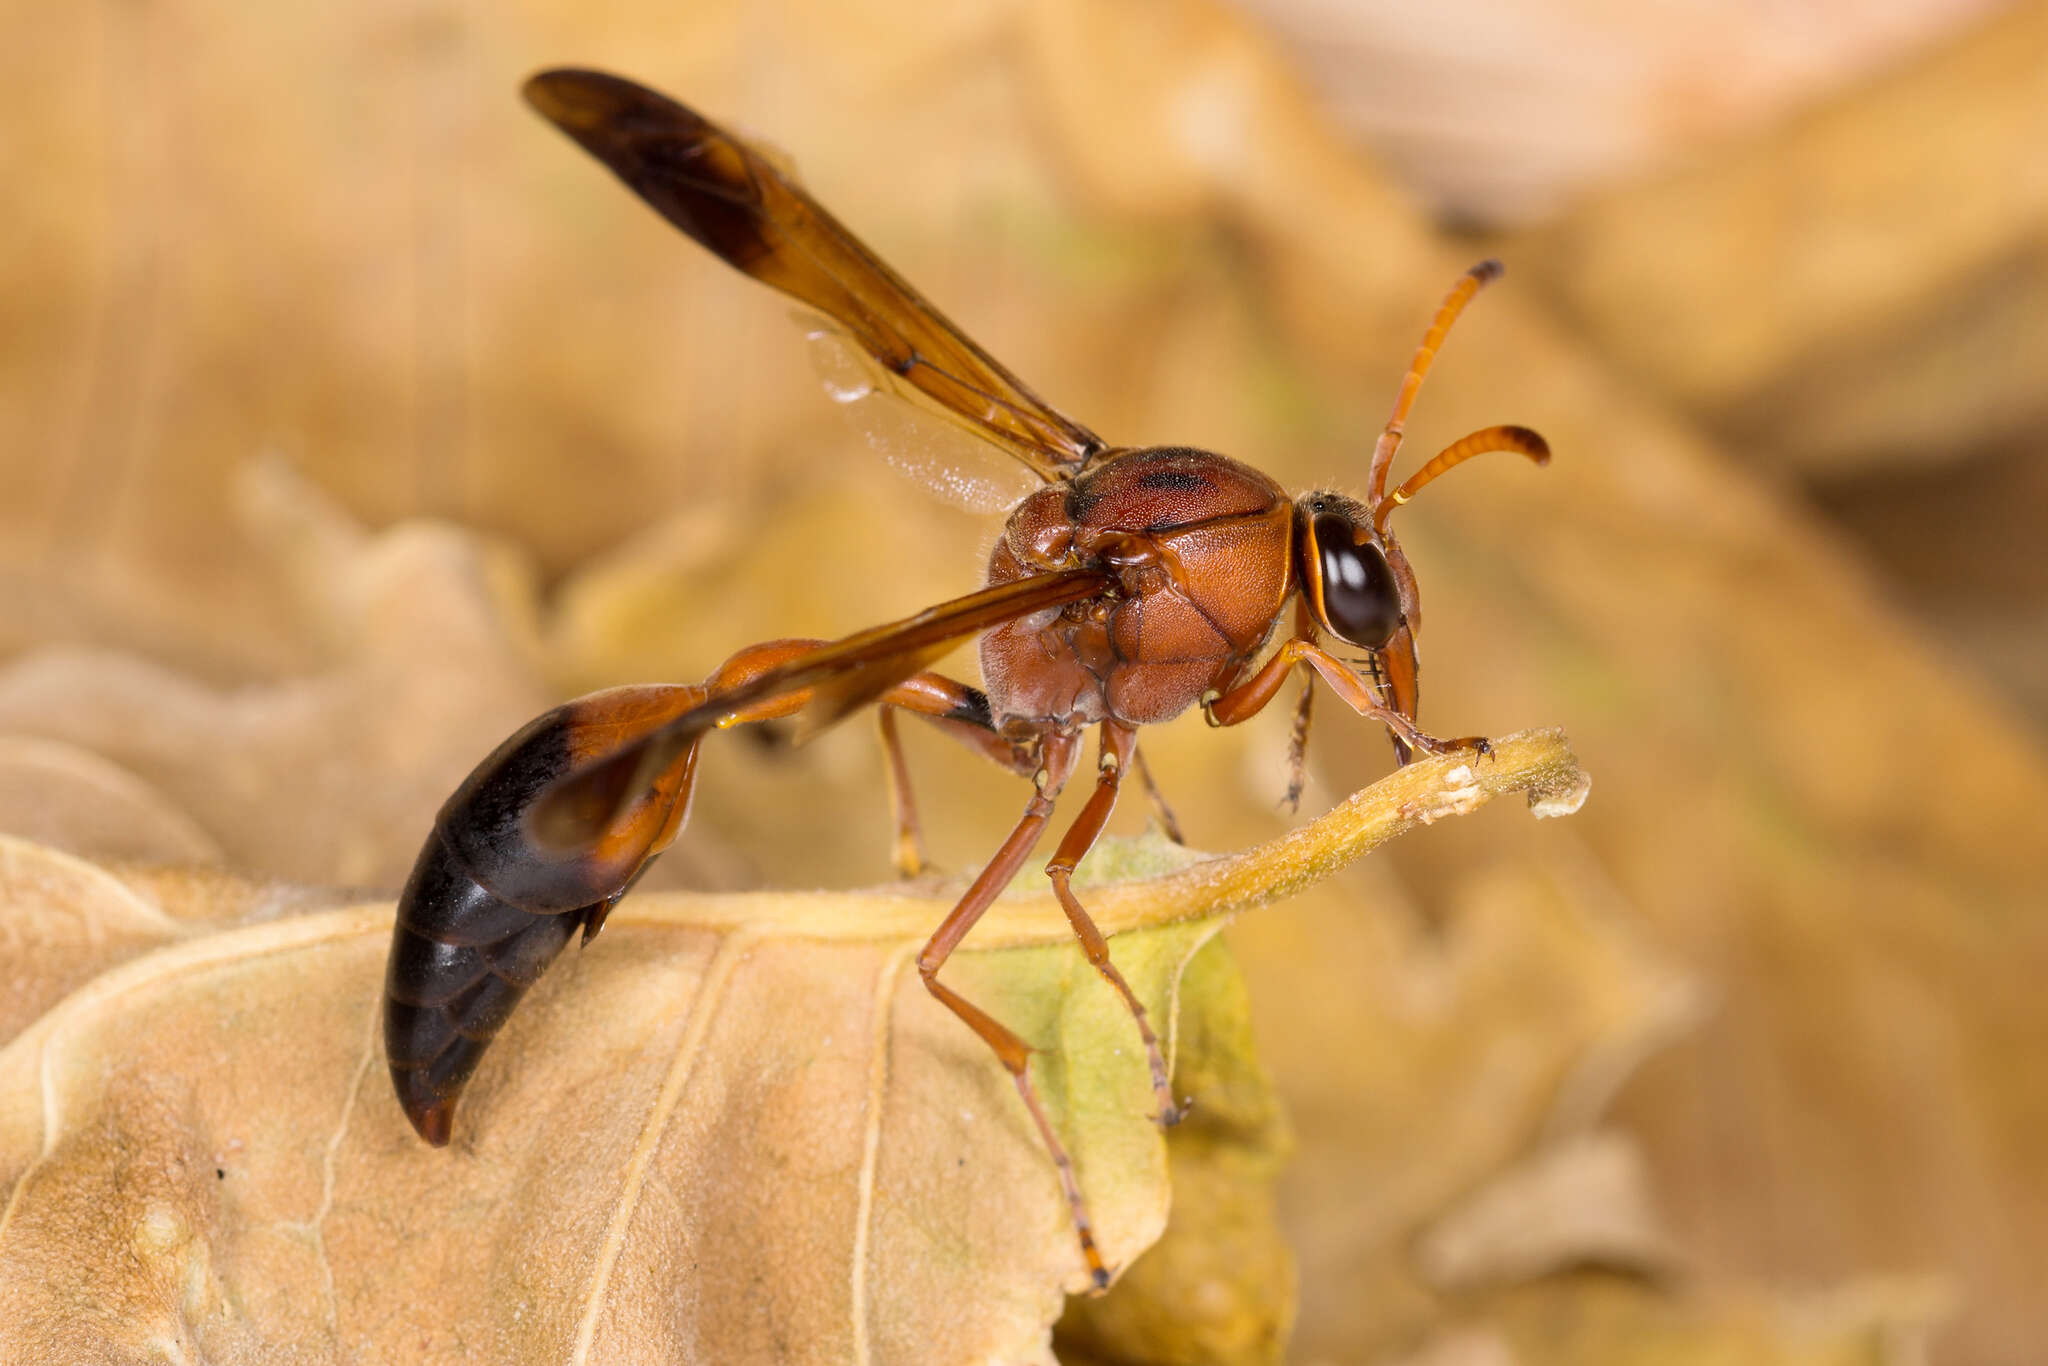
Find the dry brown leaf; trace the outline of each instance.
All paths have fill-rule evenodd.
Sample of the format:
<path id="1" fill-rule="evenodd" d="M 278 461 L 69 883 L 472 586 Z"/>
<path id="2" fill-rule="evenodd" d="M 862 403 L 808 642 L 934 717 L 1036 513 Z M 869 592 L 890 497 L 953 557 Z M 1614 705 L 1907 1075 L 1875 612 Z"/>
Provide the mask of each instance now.
<path id="1" fill-rule="evenodd" d="M 1677 1258 L 1671 1238 L 1652 1208 L 1648 1175 L 1639 1147 L 1625 1135 L 1610 1131 L 1580 1136 L 1538 1151 L 1455 1205 L 1423 1232 L 1414 1249 L 1419 1273 L 1435 1288 L 1446 1293 L 1533 1279 L 1553 1271 L 1591 1267 L 1647 1273 L 1671 1270 Z"/>
<path id="2" fill-rule="evenodd" d="M 1754 1294 L 1734 1293 L 1686 1298 L 1660 1295 L 1645 1288 L 1588 1274 L 1528 1287 L 1488 1307 L 1487 1325 L 1445 1328 L 1388 1366 L 1737 1366 L 1925 1366 L 1930 1331 L 1947 1312 L 1949 1296 L 1927 1283 L 1874 1280 L 1848 1286 L 1839 1292 L 1774 1301 Z"/>
<path id="3" fill-rule="evenodd" d="M 0 736 L 0 831 L 103 861 L 127 860 L 170 864 L 217 863 L 223 857 L 217 843 L 184 813 L 134 775 L 94 753 L 74 746 L 30 737 Z"/>
<path id="4" fill-rule="evenodd" d="M 140 896 L 107 871 L 63 852 L 0 835 L 0 903 L 10 908 L 0 921 L 0 1038 L 13 1038 L 55 1002 L 111 964 L 179 937 L 184 927 L 150 900 Z"/>
<path id="5" fill-rule="evenodd" d="M 1568 858 L 1545 879 L 1495 861 L 1456 879 L 1444 924 L 1432 926 L 1420 916 L 1413 892 L 1380 859 L 1301 898 L 1285 917 L 1258 917 L 1231 931 L 1233 941 L 1254 940 L 1241 959 L 1251 985 L 1260 1042 L 1299 1131 L 1298 1154 L 1279 1185 L 1284 1225 L 1305 1269 L 1297 1357 L 1308 1362 L 1399 1352 L 1456 1308 L 1417 1273 L 1416 1240 L 1448 1211 L 1535 1152 L 1598 1121 L 1631 1068 L 1684 1034 L 1699 1018 L 1694 978 L 1609 915 L 1571 878 Z"/>
<path id="6" fill-rule="evenodd" d="M 57 646 L 25 652 L 0 669 L 0 729 L 29 735 L 0 750 L 0 803 L 10 781 L 33 784 L 32 821 L 0 824 L 12 833 L 49 837 L 88 853 L 125 859 L 187 862 L 224 859 L 243 872 L 309 883 L 396 886 L 402 881 L 434 812 L 476 759 L 550 700 L 528 662 L 534 629 L 531 572 L 512 554 L 471 533 L 420 521 L 370 535 L 282 463 L 261 461 L 245 470 L 239 486 L 246 519 L 269 546 L 271 578 L 293 587 L 303 634 L 320 642 L 321 671 L 281 681 L 223 688 L 150 658 L 99 647 Z"/>
<path id="7" fill-rule="evenodd" d="M 946 902 L 910 892 L 639 897 L 615 915 L 598 944 L 543 981 L 472 1084 L 457 1145 L 440 1153 L 419 1146 L 383 1085 L 373 1028 L 390 908 L 370 905 L 199 935 L 121 963 L 133 950 L 186 934 L 114 880 L 60 854 L 16 845 L 27 866 L 7 918 L 29 926 L 138 924 L 131 938 L 98 937 L 100 971 L 0 1049 L 0 1316 L 14 1360 L 50 1355 L 243 1360 L 672 1360 L 1042 1360 L 1063 1290 L 1086 1282 L 1055 1181 L 998 1066 L 921 991 L 906 967 Z M 1058 905 L 1044 894 L 999 902 L 952 974 L 954 984 L 1042 1047 L 1040 1084 L 1071 1145 L 1108 1256 L 1126 1263 L 1161 1232 L 1168 1191 L 1164 1142 L 1147 1118 L 1148 1084 L 1119 1005 L 1074 951 Z M 1163 1021 L 1176 1019 L 1182 969 L 1232 911 L 1287 895 L 1445 806 L 1520 790 L 1551 803 L 1584 783 L 1558 735 L 1505 739 L 1492 759 L 1419 762 L 1271 845 L 1153 877 L 1094 888 L 1089 897 L 1127 975 Z M 1216 991 L 1221 1016 L 1174 1038 L 1242 1040 L 1243 1000 Z"/>
<path id="8" fill-rule="evenodd" d="M 1801 107 L 2010 0 L 1822 0 L 1791 7 L 1681 0 L 1645 7 L 1617 7 L 1600 0 L 1464 0 L 1426 5 L 1387 3 L 1334 5 L 1318 0 L 1234 0 L 1273 27 L 1340 123 L 1427 201 L 1437 216 L 1466 224 L 1529 221 L 1590 187 L 1628 177 L 1638 180 Z"/>
<path id="9" fill-rule="evenodd" d="M 1938 1268 L 1974 1287 L 1950 1339 L 1961 1360 L 2023 1361 L 2041 1337 L 2039 1230 L 2048 1229 L 2048 1168 L 2034 1143 L 2048 1072 L 2013 1065 L 2048 1024 L 2038 980 L 2048 953 L 2038 812 L 2048 805 L 2048 772 L 2037 740 L 1907 622 L 1840 545 L 1531 307 L 1512 270 L 1461 327 L 1429 381 L 1430 424 L 1444 438 L 1512 414 L 1543 429 L 1558 457 L 1540 476 L 1445 481 L 1401 528 L 1429 604 L 1429 715 L 1493 717 L 1566 711 L 1605 795 L 1563 838 L 1658 948 L 1698 972 L 1719 1007 L 1700 1029 L 1631 1078 L 1614 1116 L 1644 1139 L 1675 1231 L 1709 1277 L 1810 1285 L 1841 1283 L 1879 1267 Z M 1107 205 L 1140 213 L 1148 193 L 1226 226 L 1254 266 L 1256 295 L 1290 340 L 1291 358 L 1330 377 L 1324 394 L 1365 393 L 1342 427 L 1369 432 L 1407 352 L 1387 345 L 1389 300 L 1419 295 L 1469 262 L 1398 204 L 1290 86 L 1225 25 L 1153 5 L 1072 0 L 1034 8 L 1035 66 L 1078 177 Z M 1358 1282 L 1337 1238 L 1302 1238 L 1303 1340 L 1328 1355 L 1368 1352 L 1443 1306 Z M 1405 844 L 1393 857 L 1433 923 L 1455 923 L 1458 890 L 1476 866 L 1541 867 L 1547 855 L 1519 830 L 1480 818 Z M 1289 1100 L 1305 1139 L 1331 1045 L 1316 1016 L 1331 997 L 1301 988 L 1299 963 L 1330 964 L 1327 936 L 1306 952 L 1244 954 L 1256 1001 L 1300 1020 L 1285 1048 L 1265 1029 L 1276 1076 L 1311 1079 Z M 1354 1229 L 1377 1215 L 1374 1186 L 1335 1193 L 1332 1162 L 1298 1188 L 1295 1212 Z M 1371 737 L 1334 726 L 1317 738 L 1326 772 L 1347 772 L 1379 758 Z M 1160 62 L 1146 62 L 1147 28 L 1175 27 Z M 1076 75 L 1105 61 L 1136 76 L 1109 85 Z M 1121 149 L 1144 163 L 1114 186 Z M 1268 919 L 1243 936 L 1261 942 L 1285 928 Z M 1342 430 L 1330 431 L 1328 465 L 1343 459 Z M 1176 400 L 1209 384 L 1199 369 Z"/>
<path id="10" fill-rule="evenodd" d="M 1743 1288 L 1687 1295 L 1665 1295 L 1629 1279 L 1586 1272 L 1531 1284 L 1486 1300 L 1484 1314 L 1508 1349 L 1508 1360 L 1522 1366 L 1845 1366 L 1924 1366 L 1931 1332 L 1946 1315 L 1953 1297 L 1940 1285 L 1922 1280 L 1871 1278 L 1819 1293 L 1760 1294 Z"/>
<path id="11" fill-rule="evenodd" d="M 1770 139 L 1735 142 L 1699 168 L 1607 192 L 1504 249 L 1526 263 L 1608 356 L 1709 421 L 1735 451 L 1773 472 L 1841 473 L 1865 465 L 1946 465 L 2036 427 L 2045 410 L 2040 376 L 2048 358 L 2048 330 L 2038 325 L 2048 292 L 2048 181 L 2038 173 L 2039 149 L 2048 133 L 2048 7 L 2032 0 L 1796 121 Z"/>

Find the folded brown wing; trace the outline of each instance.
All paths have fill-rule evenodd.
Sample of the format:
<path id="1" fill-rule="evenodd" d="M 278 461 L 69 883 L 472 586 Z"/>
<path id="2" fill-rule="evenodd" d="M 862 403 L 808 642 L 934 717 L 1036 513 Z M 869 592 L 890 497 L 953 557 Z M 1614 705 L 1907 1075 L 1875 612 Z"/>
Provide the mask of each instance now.
<path id="1" fill-rule="evenodd" d="M 1011 581 L 931 607 L 910 617 L 851 635 L 715 695 L 603 758 L 572 771 L 540 793 L 527 813 L 528 834 L 541 848 L 558 851 L 582 849 L 602 838 L 620 810 L 632 802 L 695 739 L 741 708 L 760 701 L 808 691 L 811 696 L 797 717 L 800 731 L 813 732 L 866 703 L 923 668 L 959 642 L 998 624 L 1095 596 L 1111 584 L 1110 576 L 1096 570 L 1068 570 Z"/>
<path id="2" fill-rule="evenodd" d="M 679 103 L 627 80 L 599 72 L 565 69 L 536 74 L 524 88 L 529 101 L 686 234 L 738 269 L 830 315 L 886 371 L 899 395 L 920 401 L 1003 448 L 1049 481 L 1064 479 L 1106 443 L 1055 410 L 962 333 L 806 193 L 750 146 Z"/>

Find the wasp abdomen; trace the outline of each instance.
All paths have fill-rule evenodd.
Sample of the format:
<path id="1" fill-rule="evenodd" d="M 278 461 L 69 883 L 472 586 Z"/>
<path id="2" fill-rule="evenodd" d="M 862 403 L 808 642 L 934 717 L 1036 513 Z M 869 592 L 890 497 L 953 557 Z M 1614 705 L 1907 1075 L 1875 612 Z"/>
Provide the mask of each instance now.
<path id="1" fill-rule="evenodd" d="M 600 849 L 552 855 L 532 845 L 522 820 L 533 793 L 587 759 L 593 750 L 643 733 L 705 697 L 703 688 L 659 685 L 611 690 L 569 702 L 534 719 L 484 760 L 445 804 L 400 897 L 385 987 L 384 1031 L 387 1061 L 404 1109 L 420 1136 L 437 1145 L 448 1142 L 456 1099 L 519 1000 L 581 928 L 592 932 L 650 859 L 673 839 L 687 813 L 696 750 L 693 744 L 616 823 Z"/>
<path id="2" fill-rule="evenodd" d="M 531 914 L 493 895 L 463 869 L 437 831 L 427 842 L 401 901 L 386 980 L 384 1029 L 387 1060 L 405 1112 L 423 1138 L 438 1145 L 448 1142 L 455 1101 L 521 997 L 561 952 L 586 918 L 581 912 Z"/>

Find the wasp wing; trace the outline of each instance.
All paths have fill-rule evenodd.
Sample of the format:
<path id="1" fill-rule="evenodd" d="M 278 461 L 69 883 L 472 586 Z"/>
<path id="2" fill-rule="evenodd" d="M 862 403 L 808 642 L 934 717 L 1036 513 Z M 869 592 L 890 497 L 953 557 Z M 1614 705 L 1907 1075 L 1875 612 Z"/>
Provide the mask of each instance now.
<path id="1" fill-rule="evenodd" d="M 798 716 L 800 733 L 815 732 L 924 668 L 962 640 L 1005 622 L 1093 597 L 1111 584 L 1110 575 L 1076 568 L 999 584 L 838 640 L 713 696 L 599 759 L 575 769 L 540 791 L 527 814 L 528 833 L 537 845 L 554 852 L 591 847 L 695 739 L 754 703 L 808 692 L 809 696 Z"/>
<path id="2" fill-rule="evenodd" d="M 562 69 L 538 73 L 524 87 L 529 103 L 608 167 L 632 190 L 692 238 L 736 268 L 826 313 L 881 367 L 898 393 L 918 399 L 1002 448 L 1048 481 L 1063 480 L 1106 443 L 1050 407 L 942 315 L 760 152 L 684 106 L 631 81 L 596 71 Z"/>
<path id="3" fill-rule="evenodd" d="M 804 329 L 815 373 L 848 425 L 887 466 L 911 479 L 942 501 L 965 511 L 988 515 L 1008 512 L 1043 483 L 1033 471 L 1005 457 L 1002 448 L 925 402 L 905 400 L 901 383 L 837 324 L 813 312 L 798 310 L 795 318 Z"/>

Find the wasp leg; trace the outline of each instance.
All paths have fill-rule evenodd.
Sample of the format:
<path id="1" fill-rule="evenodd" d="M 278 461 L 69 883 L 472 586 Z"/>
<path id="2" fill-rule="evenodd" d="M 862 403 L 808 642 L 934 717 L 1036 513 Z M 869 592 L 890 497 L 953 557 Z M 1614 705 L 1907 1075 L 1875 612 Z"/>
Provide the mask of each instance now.
<path id="1" fill-rule="evenodd" d="M 914 878 L 928 866 L 924 852 L 921 827 L 909 779 L 908 766 L 902 749 L 894 708 L 883 706 L 876 710 L 876 722 L 885 757 L 885 769 L 895 832 L 892 847 L 892 860 L 901 878 Z"/>
<path id="2" fill-rule="evenodd" d="M 1409 717 L 1379 701 L 1365 682 L 1349 666 L 1309 640 L 1298 637 L 1287 641 L 1253 676 L 1227 690 L 1204 698 L 1202 704 L 1209 723 L 1214 726 L 1231 726 L 1245 722 L 1271 702 L 1290 671 L 1297 663 L 1309 665 L 1357 714 L 1384 724 L 1397 738 L 1413 748 L 1435 756 L 1468 750 L 1485 756 L 1492 750 L 1485 737 L 1463 737 L 1445 741 L 1421 731 Z"/>
<path id="3" fill-rule="evenodd" d="M 884 749 L 894 823 L 893 859 L 901 877 L 914 877 L 929 867 L 923 849 L 919 819 L 895 719 L 896 710 L 903 710 L 929 721 L 934 727 L 1012 772 L 1029 777 L 1037 767 L 1036 746 L 1006 740 L 995 730 L 986 695 L 977 689 L 929 671 L 913 676 L 882 695 L 876 719 Z"/>
<path id="4" fill-rule="evenodd" d="M 1094 1289 L 1106 1289 L 1109 1280 L 1070 1158 L 1050 1122 L 1030 1080 L 1028 1067 L 1031 1050 L 1017 1035 L 936 978 L 949 957 L 1025 861 L 1050 818 L 1055 801 L 1071 773 L 1080 747 L 1074 735 L 1053 735 L 1043 742 L 1041 762 L 1034 776 L 1036 788 L 1019 823 L 925 945 L 916 962 L 920 976 L 928 991 L 966 1024 L 991 1048 L 1010 1075 L 1056 1167 Z"/>
<path id="5" fill-rule="evenodd" d="M 893 710 L 909 711 L 1013 773 L 1028 775 L 1037 767 L 1035 747 L 1006 740 L 995 729 L 986 696 L 981 690 L 927 671 L 913 676 L 885 691 L 878 700 L 877 723 L 883 746 L 894 824 L 892 859 L 901 876 L 914 877 L 927 867 L 916 809 Z M 704 684 L 712 696 L 741 685 L 758 675 L 817 649 L 826 641 L 791 639 L 761 643 L 733 654 Z M 720 724 L 727 726 L 784 718 L 802 711 L 812 698 L 807 688 L 735 711 Z"/>
<path id="6" fill-rule="evenodd" d="M 1123 773 L 1130 766 L 1135 749 L 1135 730 L 1107 721 L 1101 730 L 1098 786 L 1061 842 L 1045 871 L 1071 925 L 1091 964 L 1120 995 L 1134 1019 L 1145 1048 L 1159 1111 L 1156 1118 L 1164 1128 L 1177 1124 L 1184 1114 L 1172 1097 L 1163 1054 L 1144 1007 L 1111 960 L 1106 939 L 1073 894 L 1069 885 L 1072 873 L 1100 835 L 1114 807 Z"/>
<path id="7" fill-rule="evenodd" d="M 1154 778 L 1141 749 L 1133 747 L 1132 763 L 1142 783 L 1148 802 L 1164 836 L 1176 845 L 1185 845 L 1185 838 L 1174 812 Z"/>
<path id="8" fill-rule="evenodd" d="M 1290 735 L 1288 755 L 1288 783 L 1282 803 L 1289 813 L 1298 812 L 1300 799 L 1306 780 L 1306 754 L 1312 719 L 1315 692 L 1313 671 L 1304 664 L 1301 692 L 1298 697 Z M 1313 642 L 1317 637 L 1317 625 L 1304 597 L 1296 600 L 1294 611 L 1297 637 Z"/>

